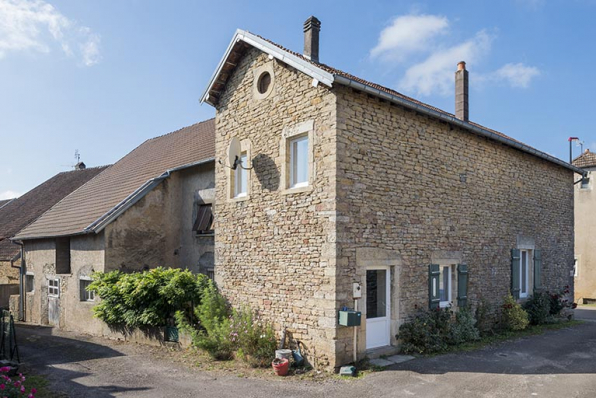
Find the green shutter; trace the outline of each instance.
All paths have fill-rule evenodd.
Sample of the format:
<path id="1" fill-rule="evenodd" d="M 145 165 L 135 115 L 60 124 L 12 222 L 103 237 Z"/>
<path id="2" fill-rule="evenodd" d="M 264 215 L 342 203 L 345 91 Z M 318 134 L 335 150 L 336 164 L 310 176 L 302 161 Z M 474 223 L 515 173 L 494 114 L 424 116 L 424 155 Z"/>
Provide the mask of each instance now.
<path id="1" fill-rule="evenodd" d="M 429 267 L 429 309 L 435 309 L 440 307 L 439 283 L 440 273 L 440 266 L 436 264 L 430 264 Z"/>
<path id="2" fill-rule="evenodd" d="M 464 307 L 467 305 L 468 283 L 468 269 L 467 265 L 463 264 L 459 264 L 457 268 L 458 274 L 457 285 L 458 283 L 458 307 Z"/>
<path id="3" fill-rule="evenodd" d="M 515 300 L 519 299 L 520 293 L 520 265 L 521 261 L 520 256 L 520 249 L 512 249 L 511 252 L 511 293 Z"/>
<path id="4" fill-rule="evenodd" d="M 534 250 L 534 260 L 533 264 L 534 270 L 534 291 L 540 290 L 542 286 L 541 281 L 542 262 L 541 255 L 541 250 Z"/>

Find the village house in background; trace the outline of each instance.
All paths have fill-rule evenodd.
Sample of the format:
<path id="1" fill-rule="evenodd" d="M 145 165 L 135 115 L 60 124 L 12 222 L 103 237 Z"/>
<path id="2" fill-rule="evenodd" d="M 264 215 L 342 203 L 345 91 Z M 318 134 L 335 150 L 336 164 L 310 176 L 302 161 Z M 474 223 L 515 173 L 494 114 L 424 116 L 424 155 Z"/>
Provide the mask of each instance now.
<path id="1" fill-rule="evenodd" d="M 84 166 L 72 171 L 59 173 L 53 177 L 18 198 L 0 204 L 0 307 L 8 308 L 9 302 L 9 295 L 19 293 L 20 270 L 21 262 L 20 258 L 21 254 L 20 246 L 9 241 L 16 233 L 34 221 L 54 205 L 105 169 L 107 167 L 98 167 L 85 169 Z M 24 275 L 23 284 L 31 283 L 31 276 Z"/>
<path id="2" fill-rule="evenodd" d="M 141 271 L 161 266 L 187 269 L 208 274 L 213 272 L 213 224 L 212 206 L 214 202 L 214 120 L 208 120 L 159 137 L 148 140 L 53 207 L 36 221 L 18 233 L 12 240 L 23 242 L 28 280 L 24 309 L 26 322 L 58 326 L 66 330 L 108 336 L 113 334 L 103 322 L 93 317 L 94 294 L 86 290 L 94 271 L 108 272 L 116 269 L 126 272 Z M 10 306 L 16 308 L 19 297 L 12 296 Z"/>
<path id="3" fill-rule="evenodd" d="M 575 217 L 575 265 L 574 269 L 575 289 L 575 302 L 586 304 L 596 303 L 596 193 L 594 186 L 593 172 L 596 171 L 596 154 L 588 149 L 574 160 L 573 165 L 581 168 L 587 172 L 587 178 L 582 180 L 580 175 L 575 174 L 575 201 L 574 205 Z"/>
<path id="4" fill-rule="evenodd" d="M 462 61 L 455 75 L 456 111 L 454 115 L 321 63 L 325 53 L 319 49 L 320 22 L 312 16 L 304 24 L 304 54 L 299 54 L 242 29 L 235 33 L 201 100 L 216 107 L 215 155 L 225 164 L 216 164 L 215 280 L 233 304 L 249 304 L 294 339 L 302 341 L 309 360 L 317 367 L 333 368 L 365 356 L 369 350 L 398 345 L 398 326 L 422 308 L 473 305 L 484 299 L 495 308 L 510 291 L 518 298 L 529 297 L 535 287 L 553 289 L 572 284 L 574 243 L 572 174 L 580 169 L 502 134 L 468 120 L 468 71 Z M 363 315 L 360 327 L 339 326 L 337 310 L 357 304 Z M 228 160 L 231 142 L 240 142 L 235 171 Z"/>

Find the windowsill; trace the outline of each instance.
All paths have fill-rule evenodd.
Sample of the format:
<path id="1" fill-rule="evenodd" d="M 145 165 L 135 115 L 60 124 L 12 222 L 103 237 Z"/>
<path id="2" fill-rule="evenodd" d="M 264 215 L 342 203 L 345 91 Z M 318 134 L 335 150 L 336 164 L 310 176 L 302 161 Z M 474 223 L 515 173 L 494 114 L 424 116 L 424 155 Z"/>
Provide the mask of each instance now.
<path id="1" fill-rule="evenodd" d="M 95 301 L 93 300 L 80 300 L 80 303 L 95 304 Z"/>
<path id="2" fill-rule="evenodd" d="M 246 195 L 236 196 L 229 199 L 230 202 L 238 202 L 245 201 L 249 199 L 249 195 L 245 194 Z"/>
<path id="3" fill-rule="evenodd" d="M 307 185 L 305 186 L 301 186 L 289 188 L 281 192 L 283 196 L 284 195 L 299 193 L 310 192 L 314 189 L 312 185 Z"/>
<path id="4" fill-rule="evenodd" d="M 442 308 L 447 308 L 451 307 L 451 302 L 447 301 L 442 301 L 441 303 L 440 301 L 439 307 Z"/>
<path id="5" fill-rule="evenodd" d="M 214 237 L 215 235 L 215 233 L 214 232 L 208 233 L 196 233 L 195 231 L 195 237 Z"/>

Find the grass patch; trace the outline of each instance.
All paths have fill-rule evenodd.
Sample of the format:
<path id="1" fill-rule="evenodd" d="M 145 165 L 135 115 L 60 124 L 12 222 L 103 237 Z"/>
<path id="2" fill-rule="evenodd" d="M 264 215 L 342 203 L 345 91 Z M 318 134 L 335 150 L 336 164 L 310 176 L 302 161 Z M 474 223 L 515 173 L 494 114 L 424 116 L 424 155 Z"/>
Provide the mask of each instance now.
<path id="1" fill-rule="evenodd" d="M 523 330 L 519 331 L 506 331 L 483 337 L 477 341 L 464 343 L 456 346 L 450 346 L 447 350 L 440 353 L 428 355 L 431 356 L 438 355 L 446 353 L 462 351 L 471 351 L 479 349 L 506 341 L 530 336 L 543 334 L 545 331 L 556 330 L 576 326 L 584 323 L 583 321 L 577 320 L 572 320 L 558 323 L 530 326 Z"/>
<path id="2" fill-rule="evenodd" d="M 37 393 L 35 395 L 36 398 L 55 398 L 66 397 L 66 395 L 54 392 L 49 389 L 49 382 L 45 376 L 39 375 L 27 374 L 23 374 L 26 378 L 25 385 L 28 391 L 33 387 L 37 389 Z"/>

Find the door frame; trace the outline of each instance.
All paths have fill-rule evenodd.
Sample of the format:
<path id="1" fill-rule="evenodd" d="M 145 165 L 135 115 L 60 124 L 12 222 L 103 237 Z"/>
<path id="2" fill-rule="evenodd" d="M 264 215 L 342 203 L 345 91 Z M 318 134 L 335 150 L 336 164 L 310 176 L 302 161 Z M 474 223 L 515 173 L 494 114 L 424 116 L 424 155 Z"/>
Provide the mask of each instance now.
<path id="1" fill-rule="evenodd" d="M 369 347 L 366 344 L 366 349 L 373 349 L 377 348 L 391 345 L 391 318 L 392 320 L 391 311 L 391 303 L 392 299 L 391 292 L 391 285 L 392 287 L 391 277 L 392 275 L 390 266 L 376 265 L 372 266 L 367 266 L 366 271 L 378 270 L 382 270 L 386 271 L 386 314 L 384 318 L 387 324 L 386 329 L 386 336 L 387 344 L 373 347 Z M 368 332 L 368 322 L 369 324 L 368 313 L 366 318 L 367 334 Z M 368 300 L 368 287 L 366 293 L 366 300 Z M 373 321 L 380 318 L 373 318 L 372 321 Z M 367 304 L 365 301 L 365 308 L 367 308 Z M 366 275 L 365 278 L 366 281 Z"/>

